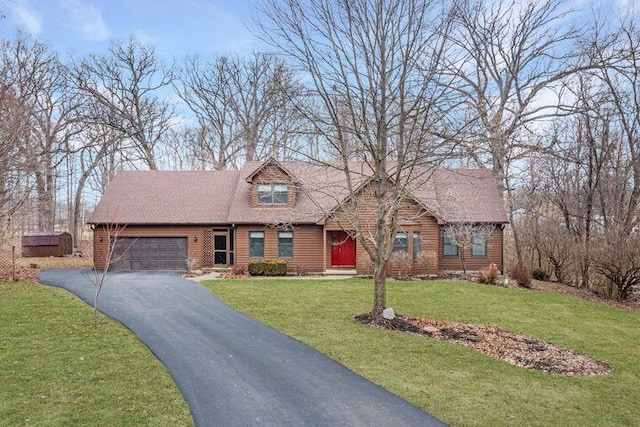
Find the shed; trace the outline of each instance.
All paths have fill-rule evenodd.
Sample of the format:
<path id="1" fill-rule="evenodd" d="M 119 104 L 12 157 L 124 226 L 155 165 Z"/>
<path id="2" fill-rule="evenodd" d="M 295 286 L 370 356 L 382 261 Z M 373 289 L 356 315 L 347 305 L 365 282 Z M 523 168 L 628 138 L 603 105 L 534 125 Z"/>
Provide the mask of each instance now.
<path id="1" fill-rule="evenodd" d="M 51 256 L 60 257 L 66 255 L 71 255 L 73 247 L 72 238 L 71 234 L 67 232 L 43 232 L 39 233 L 25 233 L 22 237 L 22 257 L 47 257 Z"/>

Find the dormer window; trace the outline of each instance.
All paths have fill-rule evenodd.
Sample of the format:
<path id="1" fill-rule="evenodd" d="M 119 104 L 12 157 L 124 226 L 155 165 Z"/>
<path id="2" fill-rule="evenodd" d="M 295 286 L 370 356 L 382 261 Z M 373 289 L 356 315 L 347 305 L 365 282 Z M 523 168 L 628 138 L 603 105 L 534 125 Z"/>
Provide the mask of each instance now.
<path id="1" fill-rule="evenodd" d="M 258 184 L 258 197 L 257 199 L 258 205 L 287 205 L 289 200 L 288 195 L 288 188 L 287 184 L 277 183 L 270 183 L 268 184 Z"/>

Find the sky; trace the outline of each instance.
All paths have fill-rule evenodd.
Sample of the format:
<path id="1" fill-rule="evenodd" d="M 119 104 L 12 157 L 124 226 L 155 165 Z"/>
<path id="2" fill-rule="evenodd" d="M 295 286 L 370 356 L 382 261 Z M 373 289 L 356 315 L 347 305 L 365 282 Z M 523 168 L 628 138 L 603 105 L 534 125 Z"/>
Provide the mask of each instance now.
<path id="1" fill-rule="evenodd" d="M 259 42 L 251 32 L 252 18 L 255 14 L 256 0 L 0 0 L 0 13 L 5 16 L 0 22 L 0 36 L 10 38 L 19 28 L 46 43 L 61 55 L 81 56 L 90 53 L 103 53 L 111 39 L 120 40 L 135 36 L 141 43 L 153 45 L 162 56 L 178 58 L 192 54 L 211 55 L 237 53 L 248 53 L 259 48 Z"/>

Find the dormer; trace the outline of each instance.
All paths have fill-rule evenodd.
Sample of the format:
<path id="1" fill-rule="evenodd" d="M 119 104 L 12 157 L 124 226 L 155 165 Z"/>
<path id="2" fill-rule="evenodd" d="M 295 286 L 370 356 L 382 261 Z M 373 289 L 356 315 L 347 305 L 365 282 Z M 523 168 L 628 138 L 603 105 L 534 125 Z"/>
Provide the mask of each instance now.
<path id="1" fill-rule="evenodd" d="M 275 159 L 269 159 L 256 168 L 250 175 L 245 178 L 245 181 L 251 184 L 251 208 L 292 208 L 295 206 L 296 188 L 297 181 L 294 175 Z"/>

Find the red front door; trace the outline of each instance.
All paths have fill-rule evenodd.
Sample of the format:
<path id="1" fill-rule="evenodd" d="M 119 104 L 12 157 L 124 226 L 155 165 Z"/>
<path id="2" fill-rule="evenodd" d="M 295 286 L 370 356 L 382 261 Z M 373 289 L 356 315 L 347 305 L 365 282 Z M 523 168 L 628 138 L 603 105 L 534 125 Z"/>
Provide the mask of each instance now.
<path id="1" fill-rule="evenodd" d="M 345 232 L 340 231 L 338 232 L 331 232 L 330 240 L 331 248 L 331 265 L 339 267 L 342 266 L 355 266 L 356 262 L 356 241 Z"/>

